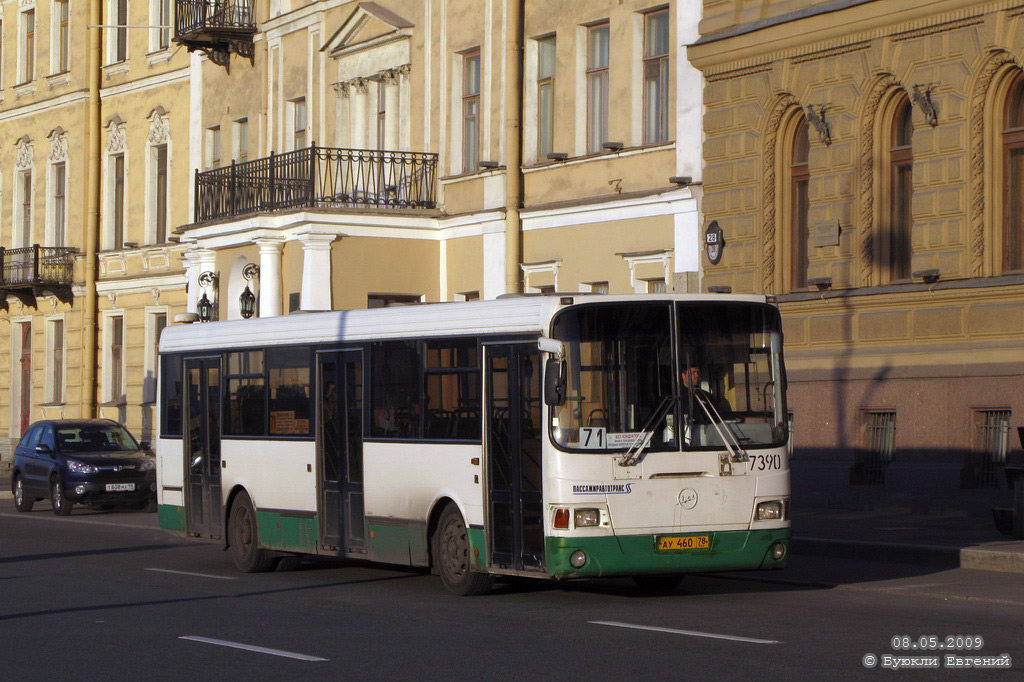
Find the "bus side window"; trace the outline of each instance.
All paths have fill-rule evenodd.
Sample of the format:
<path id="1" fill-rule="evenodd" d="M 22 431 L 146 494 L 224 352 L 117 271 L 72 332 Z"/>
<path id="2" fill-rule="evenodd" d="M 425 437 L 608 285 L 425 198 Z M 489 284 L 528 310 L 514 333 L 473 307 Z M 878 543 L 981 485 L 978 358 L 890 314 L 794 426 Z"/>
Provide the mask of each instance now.
<path id="1" fill-rule="evenodd" d="M 419 347 L 417 341 L 390 341 L 371 344 L 371 403 L 372 409 L 371 436 L 381 438 L 410 439 L 420 436 L 420 383 L 421 369 Z"/>

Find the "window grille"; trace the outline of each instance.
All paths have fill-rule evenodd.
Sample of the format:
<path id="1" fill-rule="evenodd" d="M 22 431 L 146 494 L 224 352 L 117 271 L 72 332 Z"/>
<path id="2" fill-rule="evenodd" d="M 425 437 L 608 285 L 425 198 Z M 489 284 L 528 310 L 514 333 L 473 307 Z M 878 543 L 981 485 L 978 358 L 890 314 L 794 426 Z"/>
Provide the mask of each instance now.
<path id="1" fill-rule="evenodd" d="M 997 487 L 1000 468 L 1006 463 L 1009 446 L 1009 436 L 1010 410 L 977 410 L 975 414 L 975 444 L 968 467 L 971 471 L 970 483 L 979 487 Z"/>
<path id="2" fill-rule="evenodd" d="M 871 485 L 885 485 L 885 468 L 894 460 L 895 448 L 895 428 L 896 412 L 866 412 L 865 417 L 865 446 L 858 454 L 855 470 L 857 474 L 852 482 Z"/>

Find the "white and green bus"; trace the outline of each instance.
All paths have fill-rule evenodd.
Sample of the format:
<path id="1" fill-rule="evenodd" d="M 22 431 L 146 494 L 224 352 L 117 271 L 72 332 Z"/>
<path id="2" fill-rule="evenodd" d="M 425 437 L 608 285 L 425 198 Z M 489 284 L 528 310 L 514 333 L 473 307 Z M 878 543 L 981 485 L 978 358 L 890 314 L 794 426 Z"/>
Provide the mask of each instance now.
<path id="1" fill-rule="evenodd" d="M 454 594 L 477 594 L 488 590 L 497 575 L 563 579 L 630 576 L 643 588 L 674 588 L 685 572 L 783 568 L 790 539 L 785 377 L 780 316 L 770 297 L 734 295 L 554 295 L 331 312 L 171 326 L 161 334 L 157 458 L 160 526 L 171 532 L 223 542 L 240 571 L 265 571 L 303 555 L 353 558 L 432 568 Z"/>

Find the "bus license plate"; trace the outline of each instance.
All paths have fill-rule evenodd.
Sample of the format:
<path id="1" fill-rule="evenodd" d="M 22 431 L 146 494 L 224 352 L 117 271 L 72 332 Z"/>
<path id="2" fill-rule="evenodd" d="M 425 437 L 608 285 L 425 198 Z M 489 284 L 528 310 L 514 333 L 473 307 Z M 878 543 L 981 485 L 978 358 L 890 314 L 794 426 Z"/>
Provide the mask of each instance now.
<path id="1" fill-rule="evenodd" d="M 135 490 L 135 483 L 109 483 L 105 485 L 105 491 L 108 492 L 131 491 Z"/>
<path id="2" fill-rule="evenodd" d="M 694 550 L 707 549 L 710 547 L 710 538 L 706 535 L 699 535 L 697 536 L 672 536 L 660 537 L 658 540 L 658 551 L 664 551 Z"/>

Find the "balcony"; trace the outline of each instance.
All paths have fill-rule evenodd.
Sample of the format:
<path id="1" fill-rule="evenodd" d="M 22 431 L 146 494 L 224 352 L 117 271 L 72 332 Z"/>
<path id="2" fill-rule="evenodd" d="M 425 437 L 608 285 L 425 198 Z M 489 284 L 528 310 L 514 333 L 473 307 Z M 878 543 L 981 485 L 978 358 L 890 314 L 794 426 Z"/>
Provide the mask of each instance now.
<path id="1" fill-rule="evenodd" d="M 437 155 L 424 153 L 328 148 L 315 146 L 203 172 L 195 172 L 195 223 L 234 218 L 269 211 L 314 209 L 343 210 L 374 208 L 381 209 L 434 209 L 435 205 Z"/>
<path id="2" fill-rule="evenodd" d="M 254 0 L 176 0 L 175 34 L 174 41 L 186 47 L 190 52 L 201 49 L 214 63 L 227 68 L 231 52 L 254 61 L 253 36 L 257 33 Z"/>
<path id="3" fill-rule="evenodd" d="M 14 294 L 23 304 L 35 308 L 37 296 L 47 293 L 54 295 L 62 302 L 68 303 L 72 300 L 73 266 L 74 255 L 78 250 L 68 247 L 45 247 L 37 244 L 29 247 L 11 248 L 0 247 L 0 295 L 3 301 L 0 306 L 6 309 L 6 297 Z"/>

